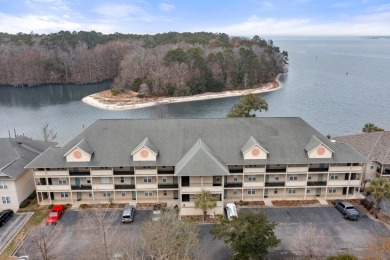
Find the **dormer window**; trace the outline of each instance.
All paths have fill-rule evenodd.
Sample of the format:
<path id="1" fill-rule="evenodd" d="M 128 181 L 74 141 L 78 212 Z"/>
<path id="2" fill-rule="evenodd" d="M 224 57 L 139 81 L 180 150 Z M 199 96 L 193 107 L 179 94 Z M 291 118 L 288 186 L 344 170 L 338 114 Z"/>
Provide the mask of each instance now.
<path id="1" fill-rule="evenodd" d="M 78 143 L 69 150 L 64 156 L 66 157 L 66 161 L 69 162 L 90 162 L 94 151 L 92 148 L 85 139 L 81 139 Z"/>
<path id="2" fill-rule="evenodd" d="M 315 136 L 313 135 L 306 146 L 305 149 L 307 153 L 309 158 L 332 158 L 333 153 L 334 151 Z"/>
<path id="3" fill-rule="evenodd" d="M 158 151 L 157 147 L 152 144 L 148 138 L 146 138 L 135 148 L 134 148 L 131 154 L 133 161 L 156 161 L 158 153 Z"/>
<path id="4" fill-rule="evenodd" d="M 268 153 L 268 152 L 255 138 L 251 136 L 241 149 L 241 151 L 243 154 L 244 160 L 251 159 L 251 160 L 256 159 L 267 159 Z"/>

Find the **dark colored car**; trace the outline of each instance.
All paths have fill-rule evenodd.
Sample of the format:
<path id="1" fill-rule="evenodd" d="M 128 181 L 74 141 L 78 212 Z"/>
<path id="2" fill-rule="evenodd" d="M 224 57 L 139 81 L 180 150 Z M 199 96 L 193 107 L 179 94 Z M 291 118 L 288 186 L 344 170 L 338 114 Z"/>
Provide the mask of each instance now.
<path id="1" fill-rule="evenodd" d="M 6 209 L 8 210 L 4 210 L 0 212 L 0 227 L 5 225 L 5 224 L 13 215 L 14 214 L 12 210 L 10 209 Z"/>
<path id="2" fill-rule="evenodd" d="M 335 207 L 343 214 L 346 219 L 356 220 L 360 215 L 360 213 L 355 209 L 353 205 L 345 201 L 342 201 L 339 200 L 335 201 Z"/>

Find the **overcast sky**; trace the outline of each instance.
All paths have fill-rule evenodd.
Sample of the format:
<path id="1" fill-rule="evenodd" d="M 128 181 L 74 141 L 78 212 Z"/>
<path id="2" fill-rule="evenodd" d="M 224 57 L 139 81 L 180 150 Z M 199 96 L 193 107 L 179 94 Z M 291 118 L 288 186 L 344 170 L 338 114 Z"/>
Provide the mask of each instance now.
<path id="1" fill-rule="evenodd" d="M 230 35 L 244 36 L 261 35 L 359 35 L 390 35 L 390 0 L 352 0 L 348 1 L 320 0 L 171 0 L 164 1 L 152 0 L 113 0 L 107 1 L 97 0 L 0 0 L 0 32 L 16 33 L 20 32 L 49 33 L 62 30 L 75 31 L 88 31 L 93 30 L 105 33 L 112 33 L 116 32 L 142 34 L 152 34 L 172 31 L 185 32 L 205 31 L 226 33 Z"/>

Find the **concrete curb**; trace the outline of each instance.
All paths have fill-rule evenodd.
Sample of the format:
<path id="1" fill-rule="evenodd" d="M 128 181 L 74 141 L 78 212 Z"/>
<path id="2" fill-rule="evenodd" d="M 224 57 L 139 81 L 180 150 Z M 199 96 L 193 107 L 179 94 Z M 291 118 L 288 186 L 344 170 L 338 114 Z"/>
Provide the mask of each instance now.
<path id="1" fill-rule="evenodd" d="M 14 213 L 17 214 L 29 214 L 29 216 L 16 232 L 8 242 L 3 248 L 0 252 L 0 255 L 4 250 L 4 249 L 8 247 L 8 246 L 13 240 L 19 233 L 21 229 L 25 226 L 28 221 L 35 213 L 33 212 L 29 212 L 27 213 Z M 16 251 L 21 245 L 28 233 L 27 231 L 27 233 L 20 242 L 17 246 L 15 250 L 12 251 L 11 256 L 13 256 Z"/>

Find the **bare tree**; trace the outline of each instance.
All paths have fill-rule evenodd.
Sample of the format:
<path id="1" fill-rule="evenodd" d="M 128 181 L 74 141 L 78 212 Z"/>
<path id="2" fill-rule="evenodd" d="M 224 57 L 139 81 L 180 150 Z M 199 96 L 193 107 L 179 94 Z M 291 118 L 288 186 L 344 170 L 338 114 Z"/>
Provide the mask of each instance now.
<path id="1" fill-rule="evenodd" d="M 82 215 L 82 226 L 88 228 L 88 232 L 94 233 L 94 241 L 90 241 L 90 243 L 87 247 L 84 253 L 83 259 L 103 259 L 107 260 L 112 259 L 115 253 L 115 248 L 124 241 L 117 241 L 119 236 L 115 235 L 120 227 L 120 225 L 115 225 L 115 222 L 120 222 L 118 217 L 120 214 L 118 210 L 114 210 L 109 208 L 109 204 L 94 204 L 91 209 L 90 209 Z"/>
<path id="2" fill-rule="evenodd" d="M 176 211 L 172 210 L 172 211 L 163 212 L 159 221 L 152 221 L 152 219 L 143 223 L 141 230 L 142 230 L 143 237 L 148 256 L 152 259 L 160 260 L 161 259 L 203 259 L 202 254 L 199 229 L 196 223 L 183 221 L 178 220 L 178 215 Z"/>
<path id="3" fill-rule="evenodd" d="M 51 142 L 55 140 L 57 136 L 57 132 L 54 132 L 53 129 L 49 128 L 49 124 L 47 122 L 42 128 L 42 132 L 43 140 L 47 142 Z"/>
<path id="4" fill-rule="evenodd" d="M 310 224 L 305 226 L 301 225 L 294 238 L 291 244 L 291 249 L 296 252 L 303 258 L 308 259 L 322 259 L 327 256 L 332 255 L 332 242 L 331 237 L 327 236 L 323 230 L 319 228 L 312 224 Z"/>
<path id="5" fill-rule="evenodd" d="M 36 252 L 37 256 L 35 257 L 45 260 L 50 260 L 57 259 L 60 254 L 61 249 L 58 245 L 59 239 L 63 233 L 63 227 L 59 224 L 55 225 L 42 225 L 31 230 L 29 237 L 31 240 L 32 245 L 31 247 L 35 250 L 31 250 L 31 252 Z"/>
<path id="6" fill-rule="evenodd" d="M 390 257 L 390 237 L 387 235 L 379 234 L 373 238 L 368 246 L 367 250 L 364 254 L 363 259 L 378 260 L 385 259 L 389 259 Z"/>

